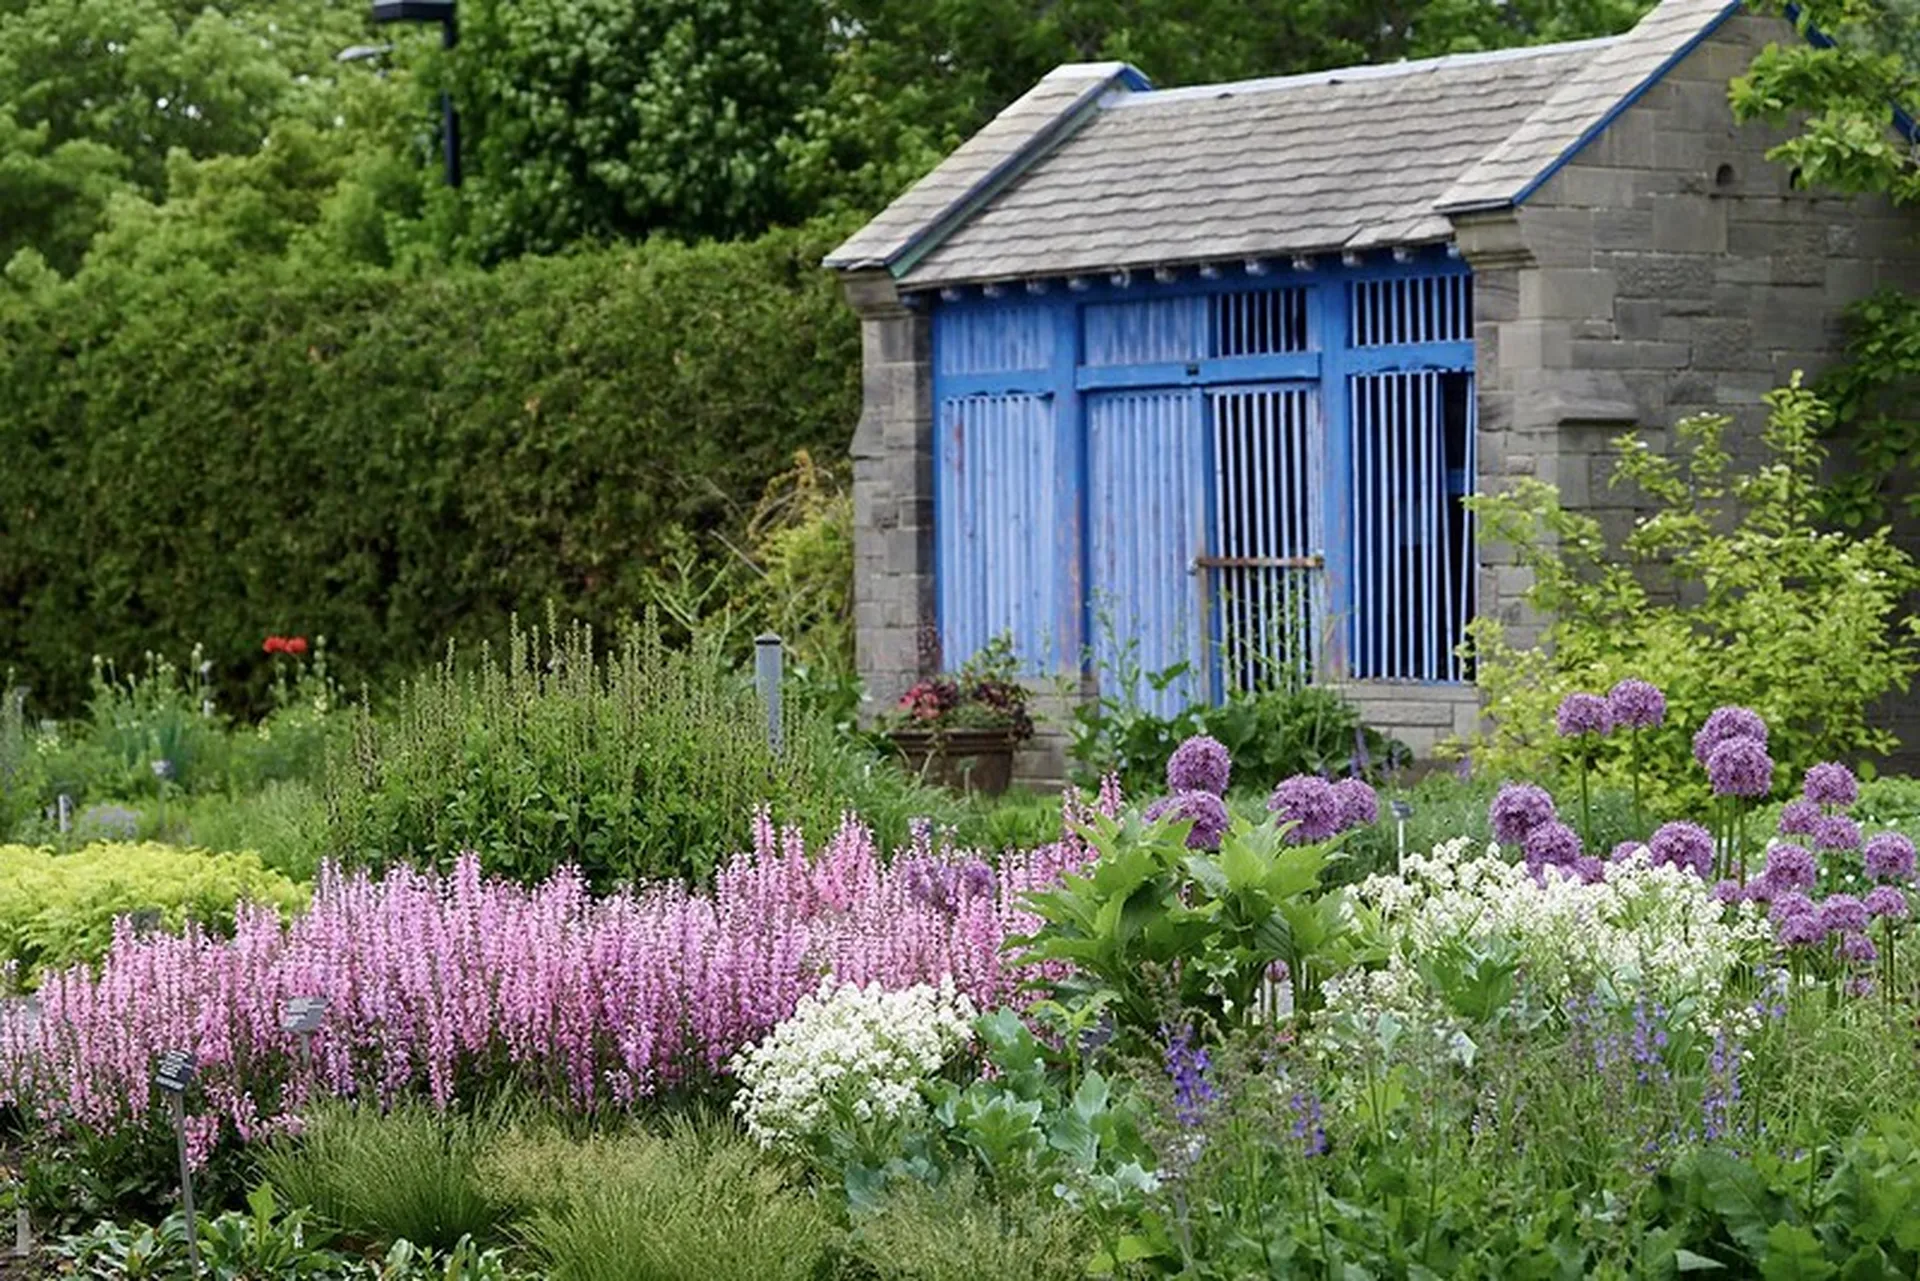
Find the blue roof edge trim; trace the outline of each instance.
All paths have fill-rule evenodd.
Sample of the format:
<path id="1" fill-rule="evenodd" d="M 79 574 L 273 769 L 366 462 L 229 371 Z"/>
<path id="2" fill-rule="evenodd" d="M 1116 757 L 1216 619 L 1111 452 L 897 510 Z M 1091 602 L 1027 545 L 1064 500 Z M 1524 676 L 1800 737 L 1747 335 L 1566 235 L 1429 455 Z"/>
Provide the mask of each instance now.
<path id="1" fill-rule="evenodd" d="M 1639 101 L 1652 86 L 1658 83 L 1682 61 L 1709 39 L 1733 16 L 1746 7 L 1746 0 L 1730 0 L 1714 18 L 1691 36 L 1635 87 L 1625 95 L 1502 206 L 1477 206 L 1481 208 L 1519 206 L 1603 132 L 1619 117 Z"/>
<path id="2" fill-rule="evenodd" d="M 1818 28 L 1803 20 L 1801 5 L 1790 3 L 1785 6 L 1785 14 L 1789 20 L 1808 42 L 1817 48 L 1828 49 L 1837 47 L 1837 42 Z M 1920 143 L 1920 121 L 1897 101 L 1891 104 L 1895 127 L 1910 143 Z"/>
<path id="3" fill-rule="evenodd" d="M 1113 74 L 1093 82 L 1048 126 L 1035 133 L 988 172 L 933 220 L 882 261 L 894 279 L 901 280 L 994 196 L 1022 174 L 1034 162 L 1087 123 L 1098 110 L 1101 100 L 1119 86 L 1132 93 L 1152 90 L 1150 78 L 1128 63 Z"/>

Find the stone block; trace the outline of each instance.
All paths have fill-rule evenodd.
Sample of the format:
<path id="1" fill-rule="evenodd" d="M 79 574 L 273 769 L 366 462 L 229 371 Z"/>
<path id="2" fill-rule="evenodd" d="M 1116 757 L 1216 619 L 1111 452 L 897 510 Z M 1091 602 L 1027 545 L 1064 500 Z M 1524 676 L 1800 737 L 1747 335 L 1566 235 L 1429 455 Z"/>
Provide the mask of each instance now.
<path id="1" fill-rule="evenodd" d="M 1614 273 L 1599 270 L 1543 267 L 1518 274 L 1518 303 L 1521 314 L 1531 319 L 1552 320 L 1611 319 L 1615 300 Z"/>
<path id="2" fill-rule="evenodd" d="M 1617 294 L 1622 297 L 1670 300 L 1682 298 L 1703 298 L 1710 294 L 1714 281 L 1714 264 L 1712 259 L 1702 256 L 1644 252 L 1606 255 L 1614 274 Z"/>
<path id="3" fill-rule="evenodd" d="M 1546 184 L 1553 190 L 1541 193 L 1557 204 L 1591 210 L 1623 210 L 1643 207 L 1647 198 L 1643 173 L 1639 170 L 1603 167 L 1576 162 L 1564 168 Z"/>
<path id="4" fill-rule="evenodd" d="M 1653 169 L 1655 152 L 1654 138 L 1659 127 L 1666 122 L 1666 114 L 1637 104 L 1611 122 L 1600 136 L 1586 148 L 1582 158 L 1589 164 L 1618 169 Z"/>
<path id="5" fill-rule="evenodd" d="M 1530 204 L 1519 210 L 1519 229 L 1532 261 L 1543 266 L 1594 266 L 1594 213 L 1588 208 Z M 1575 171 L 1571 165 L 1547 185 L 1550 189 L 1559 178 Z"/>
<path id="6" fill-rule="evenodd" d="M 1660 170 L 1695 172 L 1710 170 L 1709 157 L 1711 150 L 1709 134 L 1681 126 L 1660 131 L 1655 137 L 1654 165 Z M 1677 124 L 1680 116 L 1670 112 L 1668 117 Z"/>
<path id="7" fill-rule="evenodd" d="M 1678 369 L 1686 367 L 1690 359 L 1690 349 L 1686 343 L 1658 341 L 1624 342 L 1589 342 L 1575 341 L 1571 343 L 1574 367 L 1614 370 Z"/>
<path id="8" fill-rule="evenodd" d="M 1830 307 L 1844 307 L 1872 292 L 1878 283 L 1879 268 L 1877 263 L 1857 258 L 1828 259 L 1824 266 L 1825 278 L 1824 282 L 1825 302 Z"/>
<path id="9" fill-rule="evenodd" d="M 1596 209 L 1592 215 L 1592 247 L 1597 252 L 1632 250 L 1643 250 L 1652 242 L 1654 228 L 1653 213 L 1650 208 L 1630 209 Z"/>
<path id="10" fill-rule="evenodd" d="M 1616 336 L 1620 339 L 1630 341 L 1652 340 L 1661 337 L 1662 324 L 1667 315 L 1664 303 L 1658 300 L 1646 299 L 1622 299 L 1615 302 L 1614 321 Z"/>
<path id="11" fill-rule="evenodd" d="M 1512 375 L 1530 369 L 1567 367 L 1571 359 L 1572 341 L 1564 321 L 1524 319 L 1500 326 L 1499 359 L 1503 372 Z"/>
<path id="12" fill-rule="evenodd" d="M 1660 197 L 1651 205 L 1653 216 L 1653 248 L 1661 252 L 1720 254 L 1726 251 L 1728 238 L 1727 207 L 1725 203 L 1701 197 Z"/>
<path id="13" fill-rule="evenodd" d="M 1750 368 L 1757 362 L 1765 363 L 1765 354 L 1755 348 L 1752 323 L 1743 318 L 1723 318 L 1701 317 L 1686 322 L 1692 341 L 1692 368 L 1708 371 L 1741 370 Z"/>

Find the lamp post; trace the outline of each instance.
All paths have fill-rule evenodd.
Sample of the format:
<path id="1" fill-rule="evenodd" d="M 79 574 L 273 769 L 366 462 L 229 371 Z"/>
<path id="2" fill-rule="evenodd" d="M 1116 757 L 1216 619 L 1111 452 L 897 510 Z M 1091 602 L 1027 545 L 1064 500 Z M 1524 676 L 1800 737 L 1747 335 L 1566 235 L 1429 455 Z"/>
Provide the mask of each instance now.
<path id="1" fill-rule="evenodd" d="M 437 22 L 441 25 L 443 49 L 452 50 L 459 42 L 454 0 L 373 0 L 371 17 L 375 23 L 408 22 Z M 461 170 L 459 150 L 458 118 L 449 91 L 442 92 L 444 158 L 446 179 L 449 186 L 456 188 L 461 185 Z"/>

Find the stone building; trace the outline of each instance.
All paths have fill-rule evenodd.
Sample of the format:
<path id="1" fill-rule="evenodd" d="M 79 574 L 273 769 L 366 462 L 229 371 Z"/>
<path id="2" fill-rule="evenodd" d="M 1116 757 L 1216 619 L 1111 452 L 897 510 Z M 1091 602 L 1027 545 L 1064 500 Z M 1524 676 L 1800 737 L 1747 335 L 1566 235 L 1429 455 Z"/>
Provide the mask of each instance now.
<path id="1" fill-rule="evenodd" d="M 1073 64 L 1054 71 L 829 257 L 864 325 L 865 404 L 854 439 L 857 644 L 861 673 L 878 699 L 1008 633 L 1039 685 L 1075 698 L 1116 681 L 1162 706 L 1221 696 L 1288 666 L 1344 688 L 1376 723 L 1423 752 L 1478 723 L 1478 702 L 1453 652 L 1467 619 L 1490 611 L 1526 633 L 1511 550 L 1479 545 L 1461 497 L 1523 475 L 1557 483 L 1568 505 L 1608 512 L 1609 438 L 1710 410 L 1752 423 L 1766 391 L 1835 359 L 1844 308 L 1879 285 L 1920 283 L 1914 225 L 1880 204 L 1800 190 L 1764 155 L 1778 134 L 1732 120 L 1726 86 L 1768 41 L 1797 39 L 1788 25 L 1723 0 L 1665 0 L 1627 34 L 1577 43 L 1159 92 L 1125 64 Z M 1041 743 L 1026 769 L 1039 778 L 1059 773 L 1058 743 Z M 1157 692 L 1145 674 L 1183 669 Z"/>

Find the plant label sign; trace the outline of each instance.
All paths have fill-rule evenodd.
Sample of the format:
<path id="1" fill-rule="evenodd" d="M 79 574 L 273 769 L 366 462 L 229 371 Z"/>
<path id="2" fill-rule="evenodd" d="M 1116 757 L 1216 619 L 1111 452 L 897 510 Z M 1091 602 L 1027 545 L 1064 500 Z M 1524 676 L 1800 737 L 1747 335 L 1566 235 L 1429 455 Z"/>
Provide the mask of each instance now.
<path id="1" fill-rule="evenodd" d="M 282 1009 L 281 1025 L 284 1031 L 299 1035 L 311 1034 L 321 1026 L 328 1006 L 327 998 L 320 996 L 304 996 L 288 999 Z"/>
<path id="2" fill-rule="evenodd" d="M 1412 818 L 1413 810 L 1411 804 L 1403 800 L 1395 800 L 1390 803 L 1392 814 L 1397 821 L 1404 822 Z"/>
<path id="3" fill-rule="evenodd" d="M 175 1095 L 183 1095 L 192 1085 L 198 1073 L 193 1053 L 182 1050 L 169 1050 L 162 1055 L 155 1077 L 155 1085 L 164 1092 Z"/>

